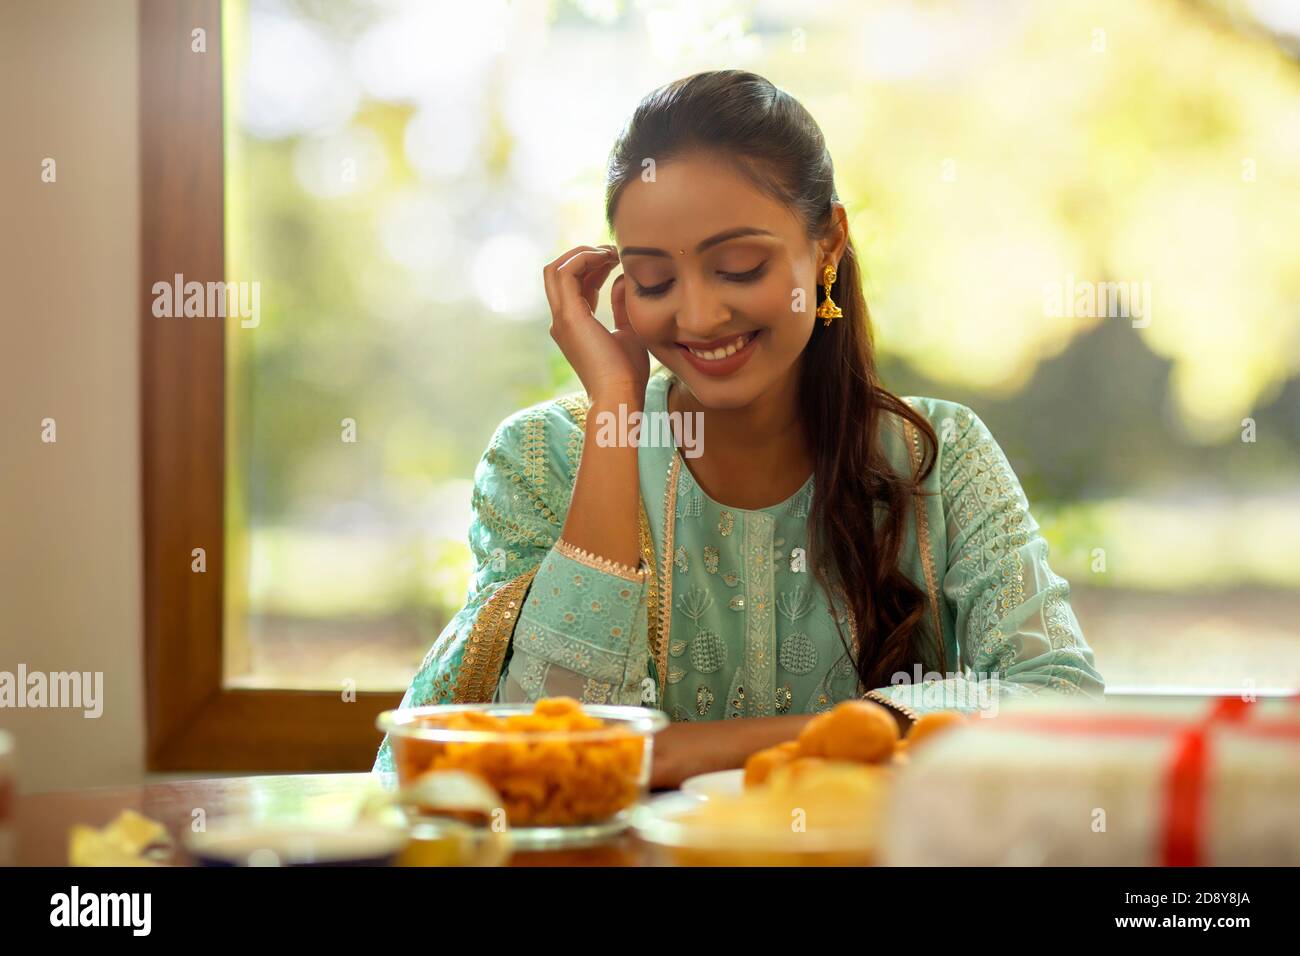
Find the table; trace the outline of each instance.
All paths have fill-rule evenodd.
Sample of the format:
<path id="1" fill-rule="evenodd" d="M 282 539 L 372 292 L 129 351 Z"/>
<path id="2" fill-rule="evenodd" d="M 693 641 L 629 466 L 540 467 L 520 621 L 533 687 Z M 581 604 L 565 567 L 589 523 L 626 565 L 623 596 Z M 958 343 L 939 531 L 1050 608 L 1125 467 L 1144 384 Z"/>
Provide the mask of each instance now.
<path id="1" fill-rule="evenodd" d="M 236 777 L 150 783 L 22 795 L 16 799 L 14 821 L 18 866 L 66 866 L 68 862 L 68 833 L 73 824 L 82 823 L 98 827 L 109 823 L 122 809 L 131 809 L 165 825 L 178 845 L 197 818 L 212 822 L 231 814 L 291 815 L 309 808 L 315 812 L 345 812 L 381 784 L 371 773 L 337 773 Z M 650 866 L 650 848 L 627 832 L 604 844 L 579 849 L 515 852 L 508 863 L 513 866 Z"/>

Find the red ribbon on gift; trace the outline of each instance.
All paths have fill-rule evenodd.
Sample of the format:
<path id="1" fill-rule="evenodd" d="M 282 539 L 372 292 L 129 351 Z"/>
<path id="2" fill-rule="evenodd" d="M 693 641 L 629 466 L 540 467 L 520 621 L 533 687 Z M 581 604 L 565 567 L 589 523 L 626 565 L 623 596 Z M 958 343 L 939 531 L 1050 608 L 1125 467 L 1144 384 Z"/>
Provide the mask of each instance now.
<path id="1" fill-rule="evenodd" d="M 1207 740 L 1211 728 L 1227 724 L 1237 725 L 1234 729 L 1249 736 L 1300 741 L 1300 722 L 1246 723 L 1254 702 L 1242 697 L 1216 698 L 1208 713 L 1190 723 L 1183 719 L 1153 716 L 1114 716 L 1102 714 L 1005 713 L 988 722 L 989 729 L 1023 729 L 1092 735 L 1111 734 L 1126 736 L 1176 734 L 1171 761 L 1166 768 L 1160 846 L 1160 866 L 1203 866 L 1202 825 L 1205 801 L 1205 787 L 1212 756 Z M 1286 699 L 1300 704 L 1300 693 Z"/>

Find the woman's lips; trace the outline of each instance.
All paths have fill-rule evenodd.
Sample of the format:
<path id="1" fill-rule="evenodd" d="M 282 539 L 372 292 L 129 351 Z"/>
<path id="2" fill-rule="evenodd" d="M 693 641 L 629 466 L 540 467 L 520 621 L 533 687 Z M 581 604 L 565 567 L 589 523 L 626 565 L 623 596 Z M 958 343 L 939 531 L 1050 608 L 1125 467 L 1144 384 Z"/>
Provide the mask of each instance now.
<path id="1" fill-rule="evenodd" d="M 761 329 L 736 336 L 707 343 L 707 347 L 694 346 L 694 350 L 685 344 L 677 343 L 684 357 L 694 368 L 704 374 L 715 377 L 730 375 L 743 366 L 755 349 L 755 343 L 760 334 Z M 711 352 L 715 355 L 724 353 L 730 348 L 736 348 L 732 353 L 720 358 L 706 358 L 696 352 Z"/>

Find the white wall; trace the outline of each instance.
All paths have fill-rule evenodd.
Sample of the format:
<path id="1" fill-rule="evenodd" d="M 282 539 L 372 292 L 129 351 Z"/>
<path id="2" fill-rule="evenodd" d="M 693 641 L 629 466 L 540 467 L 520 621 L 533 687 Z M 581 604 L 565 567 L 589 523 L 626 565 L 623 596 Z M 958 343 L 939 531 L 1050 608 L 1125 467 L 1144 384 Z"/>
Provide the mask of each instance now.
<path id="1" fill-rule="evenodd" d="M 0 670 L 97 671 L 104 673 L 104 712 L 96 721 L 70 711 L 0 709 L 0 726 L 17 737 L 20 791 L 136 781 L 142 776 L 144 750 L 138 392 L 139 185 L 137 127 L 137 8 L 132 0 L 3 0 L 0 11 L 0 417 Z M 41 161 L 48 156 L 57 162 L 57 182 L 41 182 Z M 41 420 L 56 419 L 57 443 L 41 443 Z"/>

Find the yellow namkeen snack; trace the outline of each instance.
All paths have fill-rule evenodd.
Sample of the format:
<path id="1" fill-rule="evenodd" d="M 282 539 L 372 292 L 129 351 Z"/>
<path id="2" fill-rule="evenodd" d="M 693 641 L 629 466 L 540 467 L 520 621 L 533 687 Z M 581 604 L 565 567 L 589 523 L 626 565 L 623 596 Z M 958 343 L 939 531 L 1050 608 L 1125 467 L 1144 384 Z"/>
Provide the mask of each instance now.
<path id="1" fill-rule="evenodd" d="M 532 712 L 499 716 L 481 711 L 460 711 L 420 717 L 415 726 L 490 732 L 502 735 L 496 739 L 440 742 L 395 735 L 391 738 L 398 775 L 405 782 L 433 770 L 461 770 L 476 774 L 499 793 L 510 826 L 560 826 L 599 822 L 634 804 L 639 797 L 646 740 L 637 734 L 606 725 L 601 719 L 584 713 L 578 700 L 561 697 L 537 700 Z M 593 740 L 568 739 L 554 734 L 605 731 Z"/>

